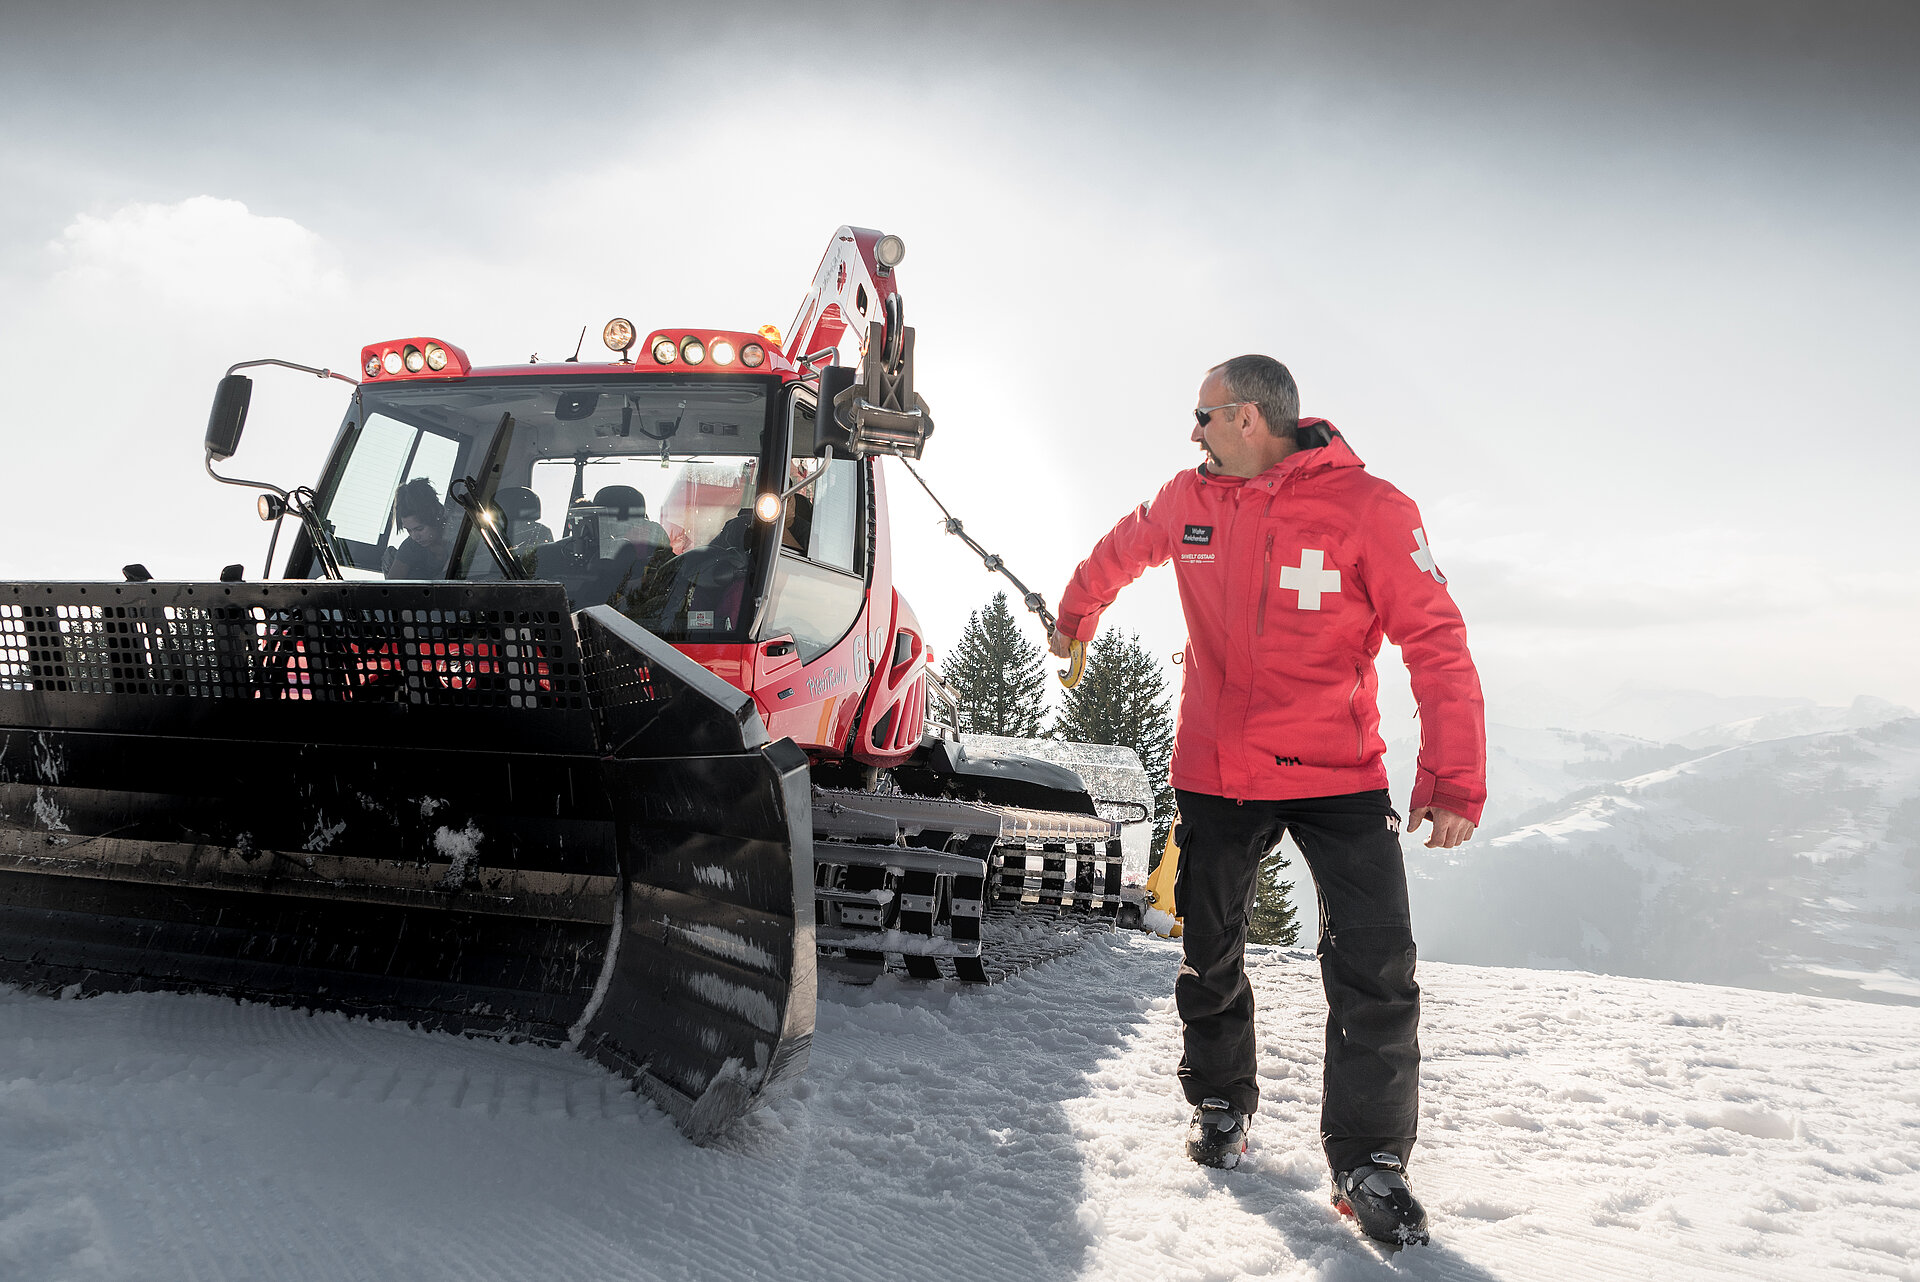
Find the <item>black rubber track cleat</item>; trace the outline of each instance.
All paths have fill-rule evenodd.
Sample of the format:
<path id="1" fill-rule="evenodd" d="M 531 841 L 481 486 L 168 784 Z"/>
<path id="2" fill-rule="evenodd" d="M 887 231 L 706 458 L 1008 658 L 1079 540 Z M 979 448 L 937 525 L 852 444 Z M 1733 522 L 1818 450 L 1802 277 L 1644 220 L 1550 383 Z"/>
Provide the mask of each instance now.
<path id="1" fill-rule="evenodd" d="M 1226 1100 L 1209 1098 L 1196 1108 L 1190 1123 L 1186 1148 L 1188 1156 L 1197 1164 L 1224 1169 L 1236 1168 L 1246 1150 L 1249 1117 L 1234 1110 Z"/>
<path id="2" fill-rule="evenodd" d="M 1369 1162 L 1334 1175 L 1332 1203 L 1342 1215 L 1352 1216 L 1366 1236 L 1393 1248 L 1429 1243 L 1427 1214 L 1409 1188 L 1400 1159 L 1391 1153 L 1377 1152 L 1370 1155 Z"/>

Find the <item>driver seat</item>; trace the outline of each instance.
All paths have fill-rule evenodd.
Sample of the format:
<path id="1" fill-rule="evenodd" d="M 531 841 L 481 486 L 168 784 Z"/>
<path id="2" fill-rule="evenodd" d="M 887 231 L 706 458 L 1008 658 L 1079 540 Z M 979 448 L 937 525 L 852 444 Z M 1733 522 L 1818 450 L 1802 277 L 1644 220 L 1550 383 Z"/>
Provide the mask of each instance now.
<path id="1" fill-rule="evenodd" d="M 579 593 L 582 605 L 612 603 L 623 593 L 638 586 L 633 578 L 644 573 L 657 551 L 670 545 L 665 529 L 648 518 L 645 496 L 631 486 L 613 485 L 600 488 L 593 496 L 592 506 L 601 511 L 598 522 L 600 559 Z"/>
<path id="2" fill-rule="evenodd" d="M 502 532 L 508 545 L 516 549 L 529 546 L 552 543 L 553 537 L 549 528 L 540 522 L 541 503 L 537 494 L 528 487 L 500 487 L 493 500 L 501 516 Z"/>

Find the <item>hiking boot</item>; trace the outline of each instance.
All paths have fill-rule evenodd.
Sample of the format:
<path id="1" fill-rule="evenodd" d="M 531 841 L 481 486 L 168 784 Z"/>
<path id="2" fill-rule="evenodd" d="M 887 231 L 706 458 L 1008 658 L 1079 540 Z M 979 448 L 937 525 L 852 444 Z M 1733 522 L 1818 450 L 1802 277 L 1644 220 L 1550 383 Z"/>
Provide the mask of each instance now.
<path id="1" fill-rule="evenodd" d="M 1209 1097 L 1196 1107 L 1189 1129 L 1186 1147 L 1188 1156 L 1197 1164 L 1230 1170 L 1238 1165 L 1247 1147 L 1246 1137 L 1250 1118 L 1236 1111 L 1228 1101 Z"/>
<path id="2" fill-rule="evenodd" d="M 1368 1162 L 1334 1175 L 1332 1202 L 1342 1215 L 1353 1217 L 1362 1231 L 1372 1239 L 1396 1247 L 1429 1242 L 1426 1213 L 1408 1186 L 1401 1160 L 1391 1153 L 1377 1152 L 1370 1155 Z"/>

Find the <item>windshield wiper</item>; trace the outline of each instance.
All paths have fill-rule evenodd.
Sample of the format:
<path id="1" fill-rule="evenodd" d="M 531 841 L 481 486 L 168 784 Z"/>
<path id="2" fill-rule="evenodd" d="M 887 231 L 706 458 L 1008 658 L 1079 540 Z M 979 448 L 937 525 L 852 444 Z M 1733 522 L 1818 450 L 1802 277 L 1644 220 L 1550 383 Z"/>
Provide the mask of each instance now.
<path id="1" fill-rule="evenodd" d="M 466 534 L 470 528 L 478 531 L 480 539 L 507 578 L 526 581 L 531 576 L 507 545 L 496 523 L 487 509 L 487 503 L 497 490 L 501 469 L 513 436 L 514 421 L 510 412 L 503 414 L 482 466 L 480 483 L 471 476 L 457 478 L 449 484 L 449 497 L 459 504 L 465 515 L 454 540 L 453 555 L 457 562 Z"/>

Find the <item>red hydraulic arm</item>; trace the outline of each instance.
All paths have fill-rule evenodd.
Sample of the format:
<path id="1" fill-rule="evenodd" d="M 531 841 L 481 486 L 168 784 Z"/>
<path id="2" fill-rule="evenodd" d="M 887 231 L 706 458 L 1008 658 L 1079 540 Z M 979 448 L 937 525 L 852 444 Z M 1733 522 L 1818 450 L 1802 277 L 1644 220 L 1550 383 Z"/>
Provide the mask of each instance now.
<path id="1" fill-rule="evenodd" d="M 864 355 L 866 327 L 870 322 L 893 323 L 901 312 L 894 269 L 905 255 L 902 239 L 865 228 L 843 226 L 833 235 L 810 290 L 803 300 L 788 336 L 785 352 L 796 362 L 827 349 L 836 349 L 850 326 L 858 326 Z"/>
<path id="2" fill-rule="evenodd" d="M 905 255 L 900 237 L 845 225 L 836 232 L 797 315 L 787 354 L 799 365 L 812 355 L 828 362 L 850 325 L 865 323 L 870 327 L 863 332 L 861 382 L 856 388 L 833 395 L 833 418 L 853 428 L 856 438 L 907 459 L 917 458 L 932 425 L 922 401 L 912 393 L 912 331 L 903 325 L 903 307 L 894 270 Z M 946 516 L 946 528 L 981 556 L 988 569 L 1004 574 L 1019 588 L 1025 602 L 1053 632 L 1056 623 L 1041 597 L 1009 572 L 1002 561 L 972 540 L 908 462 L 908 470 Z M 1068 668 L 1059 674 L 1069 689 L 1078 683 L 1085 666 L 1085 643 L 1071 642 Z"/>
<path id="3" fill-rule="evenodd" d="M 786 354 L 809 375 L 818 370 L 822 379 L 822 440 L 856 456 L 883 453 L 918 459 L 934 426 L 926 405 L 913 391 L 914 330 L 904 324 L 904 302 L 897 288 L 895 270 L 904 257 L 905 245 L 898 236 L 847 226 L 836 231 L 797 316 Z M 859 370 L 837 374 L 831 362 L 849 328 L 858 326 L 860 341 Z"/>

